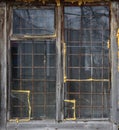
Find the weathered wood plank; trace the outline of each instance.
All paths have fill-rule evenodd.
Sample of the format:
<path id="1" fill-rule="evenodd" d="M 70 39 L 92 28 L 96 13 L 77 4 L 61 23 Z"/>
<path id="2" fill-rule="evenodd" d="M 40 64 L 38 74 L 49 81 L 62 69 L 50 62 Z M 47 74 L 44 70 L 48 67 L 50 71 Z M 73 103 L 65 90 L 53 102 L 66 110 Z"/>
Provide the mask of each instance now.
<path id="1" fill-rule="evenodd" d="M 3 7 L 1 3 L 0 10 L 0 62 L 1 60 L 0 64 L 1 68 L 0 73 L 1 71 L 0 75 L 1 73 L 1 130 L 5 130 L 6 128 L 5 129 L 6 125 L 6 117 L 7 109 L 6 110 L 7 106 L 6 108 L 7 104 L 6 105 L 7 97 L 7 90 L 6 92 L 7 84 L 7 80 L 6 82 L 7 76 L 7 63 L 6 48 L 7 50 L 6 41 L 6 11 L 5 4 L 3 4 Z"/>
<path id="2" fill-rule="evenodd" d="M 111 32 L 110 36 L 111 48 L 111 68 L 112 66 L 111 71 L 111 120 L 113 123 L 117 123 L 118 119 L 119 121 L 118 116 L 117 110 L 119 107 L 118 102 L 119 98 L 116 97 L 119 97 L 119 83 L 118 79 L 119 75 L 117 68 L 118 70 L 117 61 L 118 63 L 117 50 L 117 38 L 116 33 L 117 35 L 117 30 L 119 27 L 119 2 L 111 2 Z"/>
<path id="3" fill-rule="evenodd" d="M 57 65 L 56 66 L 57 70 L 55 71 L 57 72 L 56 75 L 57 73 L 56 78 L 56 119 L 57 121 L 61 120 L 61 84 L 62 78 L 61 74 L 62 76 L 61 71 L 61 7 L 57 7 L 57 18 L 56 16 L 57 20 L 56 19 L 57 23 L 57 32 L 56 47 L 57 56 L 56 61 Z"/>

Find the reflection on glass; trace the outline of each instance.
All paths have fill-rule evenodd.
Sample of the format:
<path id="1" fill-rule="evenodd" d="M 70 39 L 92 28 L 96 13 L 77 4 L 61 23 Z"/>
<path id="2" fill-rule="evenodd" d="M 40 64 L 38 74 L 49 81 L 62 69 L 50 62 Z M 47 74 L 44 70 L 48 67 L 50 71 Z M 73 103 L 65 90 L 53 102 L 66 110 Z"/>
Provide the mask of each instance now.
<path id="1" fill-rule="evenodd" d="M 41 35 L 50 35 L 55 33 L 54 30 L 55 32 L 55 27 L 54 12 L 54 8 L 49 9 L 43 8 L 44 9 L 40 8 L 42 9 L 14 9 L 13 12 L 13 33 L 16 34 L 32 34 L 36 35 L 34 34 Z"/>

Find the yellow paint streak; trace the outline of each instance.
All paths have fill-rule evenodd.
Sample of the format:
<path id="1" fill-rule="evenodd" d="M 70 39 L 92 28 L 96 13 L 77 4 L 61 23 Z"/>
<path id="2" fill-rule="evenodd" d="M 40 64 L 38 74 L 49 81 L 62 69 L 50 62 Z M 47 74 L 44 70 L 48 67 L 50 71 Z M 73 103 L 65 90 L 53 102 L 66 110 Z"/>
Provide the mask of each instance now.
<path id="1" fill-rule="evenodd" d="M 119 73 L 119 29 L 118 27 L 117 34 L 117 42 L 118 50 L 117 54 L 118 58 L 118 68 L 117 66 L 118 70 Z"/>
<path id="2" fill-rule="evenodd" d="M 56 38 L 56 34 L 52 35 L 45 35 L 41 36 L 37 35 L 24 35 L 24 38 Z"/>
<path id="3" fill-rule="evenodd" d="M 110 41 L 108 39 L 107 44 L 107 48 L 110 49 Z"/>
<path id="4" fill-rule="evenodd" d="M 65 81 L 69 81 L 80 82 L 85 81 L 83 82 L 94 81 L 101 82 L 99 81 L 107 82 L 110 80 L 108 79 L 95 79 L 91 78 L 89 79 L 68 79 Z"/>
<path id="5" fill-rule="evenodd" d="M 56 0 L 57 6 L 60 6 L 60 0 Z"/>
<path id="6" fill-rule="evenodd" d="M 66 71 L 66 50 L 67 52 L 66 47 L 66 43 L 64 41 L 63 45 L 64 55 L 63 53 L 64 57 L 64 82 L 65 84 L 67 80 Z"/>
<path id="7" fill-rule="evenodd" d="M 73 110 L 74 110 L 73 115 L 73 117 L 71 118 L 67 118 L 64 120 L 76 120 L 76 100 L 64 100 L 64 102 L 73 103 L 72 111 Z"/>
<path id="8" fill-rule="evenodd" d="M 119 29 L 118 27 L 117 33 L 118 43 L 118 48 L 119 46 Z"/>

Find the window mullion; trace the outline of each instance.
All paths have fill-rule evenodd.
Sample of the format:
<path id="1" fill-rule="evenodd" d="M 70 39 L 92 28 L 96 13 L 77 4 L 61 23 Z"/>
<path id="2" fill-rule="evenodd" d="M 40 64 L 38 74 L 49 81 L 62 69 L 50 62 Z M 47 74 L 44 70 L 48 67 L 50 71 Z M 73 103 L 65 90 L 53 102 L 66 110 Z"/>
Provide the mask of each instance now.
<path id="1" fill-rule="evenodd" d="M 56 21 L 57 25 L 56 24 L 57 28 L 57 33 L 56 44 L 56 48 L 57 52 L 55 53 L 57 53 L 56 62 L 56 67 L 57 69 L 56 74 L 57 72 L 56 77 L 56 119 L 57 121 L 61 120 L 61 84 L 62 80 L 61 76 L 62 78 L 61 67 L 61 7 L 57 7 Z"/>

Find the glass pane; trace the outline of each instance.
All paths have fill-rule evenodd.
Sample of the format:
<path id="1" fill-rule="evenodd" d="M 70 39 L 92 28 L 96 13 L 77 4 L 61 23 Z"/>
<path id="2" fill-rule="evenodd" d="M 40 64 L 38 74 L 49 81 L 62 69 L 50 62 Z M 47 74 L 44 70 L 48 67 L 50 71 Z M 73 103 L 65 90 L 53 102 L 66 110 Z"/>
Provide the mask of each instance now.
<path id="1" fill-rule="evenodd" d="M 46 115 L 44 115 L 45 111 L 44 113 L 44 109 L 45 108 L 41 107 L 36 106 L 35 108 L 34 106 L 34 109 L 32 113 L 33 120 L 35 116 L 35 119 L 45 119 L 46 117 Z"/>
<path id="2" fill-rule="evenodd" d="M 92 103 L 91 96 L 90 94 L 81 94 L 80 97 L 80 105 L 83 106 L 91 106 L 91 101 Z"/>
<path id="3" fill-rule="evenodd" d="M 66 76 L 68 81 L 66 82 L 65 91 L 65 99 L 69 100 L 73 100 L 72 99 L 76 101 L 76 118 L 105 118 L 109 117 L 109 98 L 107 98 L 107 94 L 109 96 L 110 91 L 109 84 L 109 51 L 107 47 L 107 42 L 109 38 L 109 8 L 106 6 L 82 6 L 80 7 L 65 7 L 64 10 L 64 28 L 66 48 Z M 73 117 L 73 111 L 70 107 L 66 105 L 64 109 L 65 109 L 65 118 Z"/>
<path id="4" fill-rule="evenodd" d="M 28 90 L 32 91 L 32 81 L 22 81 L 22 89 L 24 90 Z"/>
<path id="5" fill-rule="evenodd" d="M 55 40 L 44 40 L 38 41 L 31 40 L 27 41 L 12 41 L 11 44 L 11 56 L 12 54 L 11 63 L 11 68 L 12 72 L 11 81 L 11 90 L 17 90 L 30 91 L 30 97 L 31 111 L 32 119 L 53 119 L 55 118 L 55 114 L 56 96 L 56 48 L 56 44 Z M 15 96 L 11 95 L 11 118 L 17 118 L 21 119 L 27 117 L 28 117 L 27 110 L 28 104 L 25 104 L 25 107 L 23 106 L 24 100 L 28 102 L 28 98 L 24 99 L 23 99 L 21 94 L 19 93 Z"/>
<path id="6" fill-rule="evenodd" d="M 13 12 L 13 33 L 16 34 L 32 34 L 36 35 L 34 34 L 41 35 L 50 35 L 55 33 L 55 23 L 54 12 L 54 8 L 43 8 L 39 9 L 14 9 Z"/>
<path id="7" fill-rule="evenodd" d="M 79 117 L 82 118 L 91 118 L 92 113 L 92 109 L 89 107 L 90 108 L 85 107 L 81 107 L 83 108 L 80 108 L 80 113 Z"/>
<path id="8" fill-rule="evenodd" d="M 34 72 L 34 79 L 44 79 L 45 77 L 45 70 L 42 68 L 38 68 L 36 69 L 35 67 Z"/>
<path id="9" fill-rule="evenodd" d="M 23 67 L 22 72 L 21 78 L 24 79 L 32 79 L 32 69 L 30 68 L 24 68 Z"/>
<path id="10" fill-rule="evenodd" d="M 27 54 L 28 53 L 32 53 L 32 42 L 27 43 L 21 44 L 21 49 L 22 53 Z"/>
<path id="11" fill-rule="evenodd" d="M 56 96 L 55 93 L 48 93 L 46 96 L 46 104 L 49 105 L 54 105 L 56 100 Z"/>
<path id="12" fill-rule="evenodd" d="M 22 55 L 22 57 L 21 55 L 22 59 L 21 63 L 23 67 L 31 67 L 32 65 L 32 55 Z"/>
<path id="13" fill-rule="evenodd" d="M 91 82 L 80 82 L 80 90 L 82 94 L 85 93 L 91 93 L 92 89 L 91 84 Z"/>
<path id="14" fill-rule="evenodd" d="M 34 92 L 44 92 L 45 86 L 45 82 L 39 81 L 34 81 Z M 54 85 L 54 87 L 55 87 L 55 86 Z"/>
<path id="15" fill-rule="evenodd" d="M 55 86 L 56 82 L 54 81 L 49 81 L 51 82 L 47 82 L 47 84 L 46 91 L 49 92 L 55 92 L 56 90 Z"/>
<path id="16" fill-rule="evenodd" d="M 27 118 L 28 120 L 29 116 L 29 105 L 28 100 L 29 96 L 28 98 L 28 93 L 24 92 L 23 93 L 18 91 L 14 91 L 16 92 L 11 92 L 11 105 L 12 105 L 11 109 L 10 113 L 11 111 L 11 115 L 14 115 L 13 118 L 18 118 L 16 117 L 23 118 Z"/>
<path id="17" fill-rule="evenodd" d="M 45 60 L 45 56 L 43 55 L 34 55 L 34 66 L 44 66 L 44 62 L 47 62 Z"/>
<path id="18" fill-rule="evenodd" d="M 55 116 L 56 106 L 54 105 L 52 106 L 47 106 L 46 111 L 46 117 L 50 118 L 48 119 L 55 118 Z"/>
<path id="19" fill-rule="evenodd" d="M 20 77 L 20 69 L 18 68 L 13 68 L 12 71 L 12 77 L 15 79 L 19 79 Z"/>
<path id="20" fill-rule="evenodd" d="M 11 85 L 14 91 L 15 90 L 19 90 L 20 88 L 20 80 L 13 80 L 11 83 Z"/>

